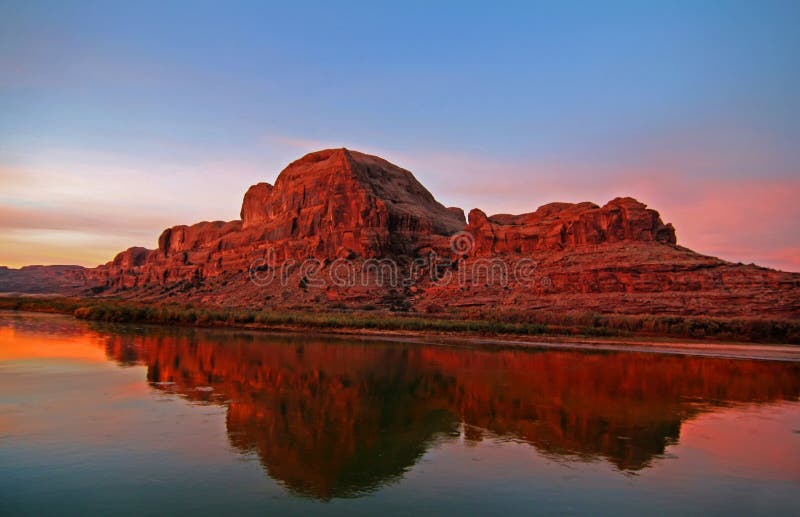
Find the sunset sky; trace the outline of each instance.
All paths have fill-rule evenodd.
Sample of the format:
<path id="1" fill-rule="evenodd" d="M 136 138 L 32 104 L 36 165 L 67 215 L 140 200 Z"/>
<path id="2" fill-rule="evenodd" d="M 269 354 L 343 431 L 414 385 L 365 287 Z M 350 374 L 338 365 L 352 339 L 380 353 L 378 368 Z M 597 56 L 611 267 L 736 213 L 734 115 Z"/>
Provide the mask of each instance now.
<path id="1" fill-rule="evenodd" d="M 500 5 L 463 2 L 275 2 L 36 2 L 0 0 L 0 265 L 59 264 L 98 265 L 132 244 L 153 247 L 163 227 L 206 220 L 238 218 L 242 195 L 250 183 L 273 180 L 285 165 L 307 152 L 328 147 L 346 147 L 378 155 L 410 170 L 444 204 L 495 212 L 531 212 L 544 202 L 589 200 L 601 204 L 617 196 L 631 195 L 660 211 L 664 220 L 675 224 L 679 244 L 727 259 L 800 272 L 800 1 L 692 2 L 504 2 Z"/>

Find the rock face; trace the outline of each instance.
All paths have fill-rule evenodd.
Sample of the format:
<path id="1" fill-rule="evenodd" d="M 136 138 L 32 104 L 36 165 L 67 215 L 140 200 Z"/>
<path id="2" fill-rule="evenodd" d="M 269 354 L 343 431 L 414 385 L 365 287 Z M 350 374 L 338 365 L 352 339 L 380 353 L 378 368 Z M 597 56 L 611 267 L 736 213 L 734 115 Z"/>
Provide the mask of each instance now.
<path id="1" fill-rule="evenodd" d="M 245 228 L 265 223 L 269 220 L 270 197 L 274 187 L 268 183 L 261 182 L 250 187 L 245 194 L 240 214 L 243 226 Z"/>
<path id="2" fill-rule="evenodd" d="M 272 242 L 295 241 L 310 254 L 319 254 L 326 257 L 352 254 L 369 257 L 410 252 L 409 243 L 429 234 L 448 235 L 460 230 L 464 219 L 442 206 L 409 172 L 377 157 L 343 149 L 312 153 L 290 164 L 278 177 L 274 188 L 263 182 L 252 186 L 245 196 L 241 212 L 243 228 L 260 228 L 260 238 Z"/>
<path id="3" fill-rule="evenodd" d="M 343 305 L 356 308 L 368 306 L 427 311 L 449 307 L 602 312 L 606 313 L 800 317 L 800 275 L 738 264 L 699 254 L 678 245 L 674 227 L 663 223 L 658 213 L 632 198 L 616 198 L 602 207 L 592 203 L 549 203 L 530 213 L 488 215 L 474 208 L 466 222 L 462 209 L 442 206 L 408 171 L 377 157 L 345 149 L 331 149 L 312 153 L 288 165 L 273 184 L 259 183 L 250 187 L 244 197 L 239 220 L 205 222 L 168 228 L 159 236 L 157 249 L 129 248 L 105 265 L 84 271 L 84 284 L 117 296 L 148 300 L 168 300 L 255 307 Z"/>
<path id="4" fill-rule="evenodd" d="M 136 267 L 129 267 L 131 250 L 124 251 L 110 263 L 96 269 L 92 276 L 113 288 L 128 288 L 182 281 L 195 281 L 232 273 L 246 273 L 254 259 L 269 252 L 275 259 L 299 261 L 312 257 L 322 260 L 339 257 L 355 258 L 410 257 L 418 247 L 461 230 L 465 223 L 463 211 L 445 208 L 408 172 L 380 158 L 344 149 L 334 149 L 312 153 L 290 164 L 278 177 L 274 187 L 265 182 L 251 186 L 245 195 L 241 210 L 242 220 L 227 222 L 218 221 L 168 228 L 160 235 L 158 248 L 144 258 L 137 250 Z"/>
<path id="5" fill-rule="evenodd" d="M 85 268 L 71 265 L 55 265 L 49 266 L 33 265 L 16 269 L 0 266 L 0 293 L 20 293 L 43 294 L 57 293 L 62 294 L 78 294 L 84 292 L 89 284 Z"/>
<path id="6" fill-rule="evenodd" d="M 550 203 L 531 213 L 516 215 L 501 214 L 488 217 L 478 209 L 473 209 L 469 215 L 469 223 L 466 229 L 475 239 L 475 255 L 488 256 L 498 254 L 529 254 L 538 250 L 559 250 L 588 245 L 598 245 L 621 242 L 649 242 L 676 245 L 675 231 L 671 224 L 663 224 L 658 213 L 632 198 L 616 198 L 601 208 L 589 202 L 575 204 L 565 203 Z"/>

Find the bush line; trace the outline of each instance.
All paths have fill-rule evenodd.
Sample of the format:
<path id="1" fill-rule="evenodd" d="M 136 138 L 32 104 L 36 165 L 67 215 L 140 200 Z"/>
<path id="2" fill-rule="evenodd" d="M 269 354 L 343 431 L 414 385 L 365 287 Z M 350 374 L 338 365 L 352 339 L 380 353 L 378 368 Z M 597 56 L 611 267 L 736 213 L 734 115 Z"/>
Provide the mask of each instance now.
<path id="1" fill-rule="evenodd" d="M 400 313 L 355 311 L 253 310 L 234 308 L 201 307 L 175 304 L 135 304 L 127 302 L 82 300 L 69 298 L 0 298 L 0 309 L 23 310 L 71 314 L 80 319 L 124 323 L 151 323 L 208 326 L 299 327 L 317 329 L 354 329 L 398 331 L 466 332 L 484 334 L 536 335 L 553 334 L 598 337 L 627 337 L 632 336 L 738 340 L 800 344 L 800 321 L 784 319 L 727 318 L 601 314 L 573 311 L 567 312 L 478 309 L 434 316 L 419 316 Z"/>

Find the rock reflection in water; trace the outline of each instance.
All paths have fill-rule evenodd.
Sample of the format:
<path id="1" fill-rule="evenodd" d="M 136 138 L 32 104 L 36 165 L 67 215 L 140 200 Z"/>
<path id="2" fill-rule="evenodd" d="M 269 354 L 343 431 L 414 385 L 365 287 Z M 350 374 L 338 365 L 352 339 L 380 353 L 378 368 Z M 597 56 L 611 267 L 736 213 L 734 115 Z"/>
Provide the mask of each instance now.
<path id="1" fill-rule="evenodd" d="M 480 441 L 485 433 L 526 442 L 554 458 L 572 461 L 605 459 L 624 471 L 634 472 L 646 468 L 679 438 L 682 422 L 702 412 L 730 404 L 796 400 L 800 394 L 800 364 L 663 355 L 646 353 L 518 350 L 493 351 L 302 336 L 273 336 L 251 333 L 148 329 L 145 333 L 107 334 L 106 355 L 122 364 L 145 364 L 153 388 L 179 393 L 192 401 L 227 405 L 227 431 L 231 445 L 244 453 L 256 452 L 267 473 L 295 493 L 325 500 L 335 497 L 353 497 L 393 482 L 410 469 L 434 442 L 459 436 L 468 441 Z"/>

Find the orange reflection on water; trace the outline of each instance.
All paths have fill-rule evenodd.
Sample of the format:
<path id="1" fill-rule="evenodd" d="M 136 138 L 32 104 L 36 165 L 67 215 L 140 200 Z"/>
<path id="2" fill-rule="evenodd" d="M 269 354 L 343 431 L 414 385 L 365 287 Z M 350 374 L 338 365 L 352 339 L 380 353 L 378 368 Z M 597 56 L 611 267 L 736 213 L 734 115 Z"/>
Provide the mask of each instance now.
<path id="1" fill-rule="evenodd" d="M 102 326 L 48 317 L 33 319 L 5 317 L 0 325 L 0 364 L 24 360 L 45 361 L 56 368 L 26 370 L 21 375 L 4 375 L 8 405 L 0 413 L 0 430 L 32 441 L 68 438 L 98 448 L 119 446 L 173 451 L 177 444 L 161 439 L 161 427 L 178 426 L 182 453 L 213 464 L 202 416 L 146 404 L 151 398 L 175 400 L 170 394 L 224 411 L 224 436 L 232 450 L 258 459 L 268 475 L 296 494 L 324 500 L 369 492 L 402 478 L 436 444 L 518 442 L 515 449 L 534 451 L 536 457 L 565 464 L 596 460 L 626 474 L 662 473 L 694 467 L 741 470 L 761 479 L 797 480 L 800 441 L 791 431 L 800 428 L 797 400 L 800 395 L 800 364 L 637 353 L 560 350 L 481 350 L 293 335 L 279 336 L 248 332 Z M 481 447 L 482 458 L 504 463 L 509 447 Z M 96 365 L 110 360 L 124 370 Z M 532 460 L 528 475 L 544 466 Z M 85 363 L 93 367 L 57 366 Z"/>
<path id="2" fill-rule="evenodd" d="M 575 351 L 490 351 L 293 336 L 272 337 L 248 333 L 186 331 L 155 331 L 141 335 L 108 335 L 106 342 L 107 355 L 122 364 L 145 364 L 149 381 L 158 389 L 177 393 L 193 401 L 227 406 L 226 423 L 230 444 L 244 453 L 257 452 L 266 471 L 294 492 L 322 499 L 355 495 L 382 486 L 403 475 L 436 440 L 459 435 L 474 443 L 487 435 L 525 441 L 547 456 L 565 461 L 605 459 L 620 470 L 633 472 L 648 468 L 663 455 L 667 447 L 680 441 L 684 422 L 724 407 L 797 400 L 800 393 L 800 364 L 618 352 L 590 353 Z M 737 437 L 713 443 L 720 454 L 737 455 L 742 449 Z"/>
<path id="3" fill-rule="evenodd" d="M 94 362 L 104 362 L 108 360 L 102 348 L 98 344 L 98 336 L 84 328 L 78 332 L 72 331 L 62 333 L 55 331 L 44 334 L 28 329 L 20 317 L 17 325 L 0 326 L 0 361 L 48 359 L 64 359 Z"/>

